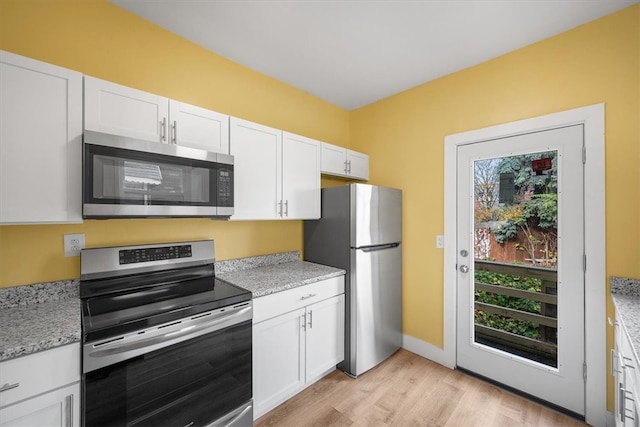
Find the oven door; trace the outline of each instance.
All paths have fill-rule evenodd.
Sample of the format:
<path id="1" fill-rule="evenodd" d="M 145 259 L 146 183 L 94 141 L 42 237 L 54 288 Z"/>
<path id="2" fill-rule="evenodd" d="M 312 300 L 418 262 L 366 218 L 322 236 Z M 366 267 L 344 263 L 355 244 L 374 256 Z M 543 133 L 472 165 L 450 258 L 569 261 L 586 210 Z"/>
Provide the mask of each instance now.
<path id="1" fill-rule="evenodd" d="M 132 139 L 86 131 L 83 147 L 83 217 L 89 218 L 132 217 L 217 217 L 233 215 L 233 157 L 220 154 L 220 163 L 217 154 L 191 148 Z"/>
<path id="2" fill-rule="evenodd" d="M 250 310 L 244 309 L 245 316 L 241 322 L 228 325 L 229 321 L 217 319 L 208 326 L 197 316 L 192 317 L 193 324 L 176 322 L 156 328 L 83 346 L 84 372 L 87 367 L 86 358 L 92 351 L 98 358 L 97 368 L 83 374 L 83 423 L 87 426 L 182 426 L 239 425 L 252 425 L 252 339 Z M 98 360 L 101 355 L 107 358 L 104 364 Z M 218 310 L 213 317 L 218 317 L 225 310 Z M 123 356 L 128 359 L 114 362 Z M 136 334 L 142 338 L 135 339 Z"/>

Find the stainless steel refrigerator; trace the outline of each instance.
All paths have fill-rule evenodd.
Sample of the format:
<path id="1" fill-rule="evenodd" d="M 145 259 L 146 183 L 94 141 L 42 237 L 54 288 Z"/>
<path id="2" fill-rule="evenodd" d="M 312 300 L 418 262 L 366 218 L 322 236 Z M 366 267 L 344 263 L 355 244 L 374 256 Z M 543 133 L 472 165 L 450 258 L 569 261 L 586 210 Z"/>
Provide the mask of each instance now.
<path id="1" fill-rule="evenodd" d="M 304 221 L 304 260 L 346 269 L 345 360 L 337 367 L 355 377 L 374 367 L 394 353 L 402 345 L 402 190 L 363 184 L 352 184 L 345 186 L 322 189 L 322 219 Z"/>

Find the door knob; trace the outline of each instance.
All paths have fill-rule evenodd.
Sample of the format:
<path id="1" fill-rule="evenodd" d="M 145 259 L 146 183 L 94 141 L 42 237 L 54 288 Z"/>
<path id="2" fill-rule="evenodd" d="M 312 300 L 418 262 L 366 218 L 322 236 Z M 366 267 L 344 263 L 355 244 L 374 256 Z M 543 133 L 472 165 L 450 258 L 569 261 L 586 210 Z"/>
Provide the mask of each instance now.
<path id="1" fill-rule="evenodd" d="M 466 265 L 461 265 L 459 269 L 461 273 L 467 273 L 469 271 L 469 267 Z"/>

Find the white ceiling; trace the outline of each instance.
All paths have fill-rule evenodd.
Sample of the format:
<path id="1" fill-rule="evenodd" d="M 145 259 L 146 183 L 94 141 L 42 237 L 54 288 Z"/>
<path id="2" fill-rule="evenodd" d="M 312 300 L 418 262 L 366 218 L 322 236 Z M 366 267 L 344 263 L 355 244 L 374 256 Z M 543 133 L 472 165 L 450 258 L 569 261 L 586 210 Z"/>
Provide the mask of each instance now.
<path id="1" fill-rule="evenodd" d="M 640 0 L 109 0 L 116 4 L 233 61 L 275 78 L 348 110 L 360 107 L 439 77 L 474 65 L 567 30 L 636 3 Z"/>

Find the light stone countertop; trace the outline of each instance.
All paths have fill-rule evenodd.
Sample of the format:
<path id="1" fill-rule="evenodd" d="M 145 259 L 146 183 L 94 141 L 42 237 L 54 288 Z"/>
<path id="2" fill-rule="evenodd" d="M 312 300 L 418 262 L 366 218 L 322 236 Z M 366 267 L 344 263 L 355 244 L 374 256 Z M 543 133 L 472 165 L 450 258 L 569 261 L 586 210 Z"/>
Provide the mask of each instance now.
<path id="1" fill-rule="evenodd" d="M 267 295 L 309 284 L 334 277 L 345 275 L 345 270 L 304 261 L 296 261 L 281 264 L 271 265 L 250 269 L 218 274 L 217 278 L 251 291 L 254 299 Z"/>
<path id="2" fill-rule="evenodd" d="M 615 277 L 611 277 L 610 282 L 611 290 L 611 294 L 616 310 L 622 321 L 622 325 L 628 336 L 632 345 L 636 360 L 640 360 L 638 357 L 640 348 L 640 280 L 634 279 Z"/>
<path id="3" fill-rule="evenodd" d="M 58 282 L 19 286 L 0 289 L 0 361 L 11 359 L 79 341 L 81 340 L 81 309 L 78 279 Z M 225 261 L 216 264 L 217 277 L 251 291 L 254 298 L 345 274 L 344 270 L 301 261 L 298 251 L 268 255 Z"/>
<path id="4" fill-rule="evenodd" d="M 26 305 L 21 305 L 10 308 L 4 308 L 0 310 L 0 361 L 6 360 L 80 341 L 81 335 L 81 312 L 80 299 L 68 298 Z"/>

